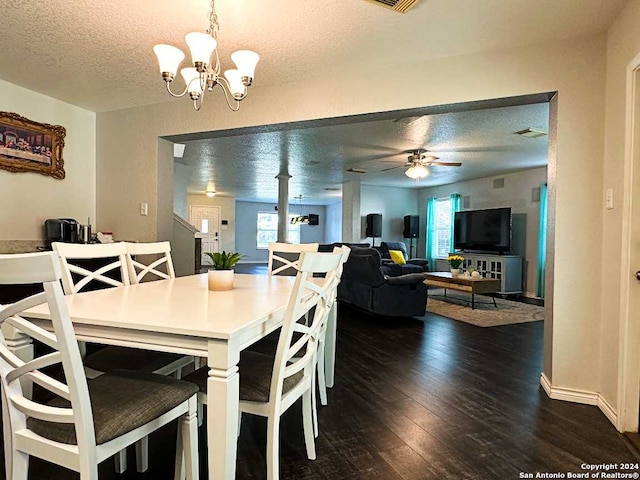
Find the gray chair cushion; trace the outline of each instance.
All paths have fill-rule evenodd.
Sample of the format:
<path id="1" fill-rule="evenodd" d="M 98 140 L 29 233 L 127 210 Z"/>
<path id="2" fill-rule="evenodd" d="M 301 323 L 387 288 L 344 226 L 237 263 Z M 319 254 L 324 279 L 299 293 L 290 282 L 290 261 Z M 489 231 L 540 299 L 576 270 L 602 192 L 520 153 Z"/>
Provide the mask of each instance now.
<path id="1" fill-rule="evenodd" d="M 183 356 L 175 354 L 114 346 L 109 346 L 87 356 L 84 360 L 85 366 L 101 372 L 107 372 L 113 370 L 133 368 L 139 371 L 151 373 L 175 361 L 179 360 Z"/>
<path id="2" fill-rule="evenodd" d="M 273 356 L 251 351 L 244 351 L 241 355 L 239 366 L 240 376 L 240 400 L 259 402 L 268 402 L 271 384 L 271 380 L 274 360 Z M 207 392 L 207 387 L 208 367 L 204 367 L 195 371 L 184 377 L 184 381 L 194 382 L 202 392 Z M 302 379 L 304 374 L 301 371 L 285 379 L 283 386 L 283 394 L 289 391 L 297 385 Z"/>
<path id="3" fill-rule="evenodd" d="M 275 251 L 274 254 L 280 257 L 289 261 L 293 262 L 298 260 L 300 256 L 300 252 L 279 252 Z M 297 271 L 294 267 L 289 267 L 275 274 L 279 276 L 297 276 Z M 274 257 L 272 264 L 272 271 L 285 265 L 285 263 L 275 258 Z"/>
<path id="4" fill-rule="evenodd" d="M 120 370 L 108 373 L 88 381 L 89 392 L 92 408 L 97 445 L 105 443 L 148 423 L 179 405 L 198 392 L 197 386 L 191 383 L 160 375 L 135 371 Z M 27 427 L 40 436 L 59 442 L 73 445 L 77 443 L 74 424 L 62 424 L 42 421 L 34 418 L 28 418 Z M 51 406 L 69 407 L 69 402 L 59 397 L 47 403 Z"/>

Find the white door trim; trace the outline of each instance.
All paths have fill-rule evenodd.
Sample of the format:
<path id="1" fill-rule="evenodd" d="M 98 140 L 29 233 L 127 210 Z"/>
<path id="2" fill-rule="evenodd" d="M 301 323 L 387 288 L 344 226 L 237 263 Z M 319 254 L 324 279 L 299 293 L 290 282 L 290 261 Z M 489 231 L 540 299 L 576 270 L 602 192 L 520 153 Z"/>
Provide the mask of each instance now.
<path id="1" fill-rule="evenodd" d="M 631 249 L 635 247 L 631 242 L 632 202 L 633 190 L 634 158 L 640 154 L 636 149 L 636 144 L 640 144 L 640 139 L 635 138 L 636 123 L 640 120 L 640 108 L 636 108 L 640 91 L 640 53 L 627 66 L 626 94 L 625 146 L 622 218 L 620 312 L 617 419 L 617 430 L 622 431 L 638 431 L 638 421 L 640 402 L 640 353 L 636 347 L 640 338 L 640 313 L 631 311 L 630 302 L 631 283 L 636 281 L 632 274 L 634 267 L 631 263 Z"/>

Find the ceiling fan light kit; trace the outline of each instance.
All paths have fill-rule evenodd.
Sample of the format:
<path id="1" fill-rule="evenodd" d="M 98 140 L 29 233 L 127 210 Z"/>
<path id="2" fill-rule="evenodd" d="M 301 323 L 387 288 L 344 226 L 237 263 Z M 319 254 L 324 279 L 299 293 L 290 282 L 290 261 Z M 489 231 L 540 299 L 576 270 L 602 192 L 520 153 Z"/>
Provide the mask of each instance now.
<path id="1" fill-rule="evenodd" d="M 192 67 L 183 68 L 180 72 L 186 86 L 182 93 L 173 93 L 170 85 L 176 76 L 180 63 L 184 60 L 185 56 L 181 50 L 171 45 L 161 44 L 155 46 L 154 51 L 157 57 L 161 74 L 169 94 L 175 97 L 181 97 L 188 94 L 196 110 L 200 110 L 205 92 L 212 92 L 215 86 L 220 86 L 224 94 L 227 105 L 232 111 L 237 111 L 240 106 L 239 102 L 247 96 L 248 87 L 252 85 L 256 66 L 260 58 L 258 54 L 249 50 L 242 50 L 234 52 L 231 57 L 237 68 L 226 70 L 221 77 L 221 67 L 217 48 L 217 37 L 219 29 L 218 18 L 215 9 L 215 0 L 211 0 L 209 15 L 209 27 L 206 32 L 191 32 L 184 37 L 191 53 Z M 215 64 L 211 65 L 211 58 L 215 53 Z"/>

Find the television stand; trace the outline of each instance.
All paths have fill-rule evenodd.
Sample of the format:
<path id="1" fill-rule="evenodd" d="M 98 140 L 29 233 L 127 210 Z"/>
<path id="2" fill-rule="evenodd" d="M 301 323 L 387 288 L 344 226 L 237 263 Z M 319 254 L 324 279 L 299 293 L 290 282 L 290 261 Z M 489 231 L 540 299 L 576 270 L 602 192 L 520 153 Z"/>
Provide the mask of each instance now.
<path id="1" fill-rule="evenodd" d="M 523 262 L 522 256 L 509 254 L 505 255 L 501 254 L 464 252 L 462 255 L 465 259 L 462 266 L 465 269 L 472 266 L 478 271 L 483 278 L 500 280 L 500 288 L 498 293 L 502 295 L 521 294 L 523 290 L 522 274 Z"/>

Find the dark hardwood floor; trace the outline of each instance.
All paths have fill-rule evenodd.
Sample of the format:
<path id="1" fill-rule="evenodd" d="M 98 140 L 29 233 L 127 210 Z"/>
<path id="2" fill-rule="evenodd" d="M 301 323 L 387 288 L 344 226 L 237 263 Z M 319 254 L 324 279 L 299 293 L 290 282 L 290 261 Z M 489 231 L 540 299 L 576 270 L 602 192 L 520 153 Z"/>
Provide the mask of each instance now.
<path id="1" fill-rule="evenodd" d="M 623 438 L 596 407 L 549 400 L 539 385 L 542 357 L 542 322 L 499 327 L 481 328 L 432 315 L 419 319 L 398 319 L 370 317 L 341 306 L 339 312 L 338 350 L 336 384 L 329 394 L 329 405 L 319 410 L 320 436 L 317 440 L 317 461 L 308 461 L 305 454 L 300 408 L 296 405 L 282 417 L 281 452 L 281 479 L 379 479 L 383 480 L 416 479 L 471 479 L 502 480 L 523 478 L 520 472 L 584 472 L 580 464 L 638 462 L 625 445 Z M 150 438 L 150 470 L 144 475 L 135 474 L 133 449 L 129 449 L 129 470 L 122 476 L 115 475 L 112 461 L 102 463 L 100 479 L 172 479 L 175 428 L 168 428 Z M 245 415 L 238 444 L 237 479 L 264 479 L 265 472 L 266 421 Z M 79 478 L 75 473 L 32 459 L 31 480 Z M 206 455 L 201 453 L 202 478 L 206 478 Z M 201 452 L 205 452 L 205 428 L 200 430 Z"/>

